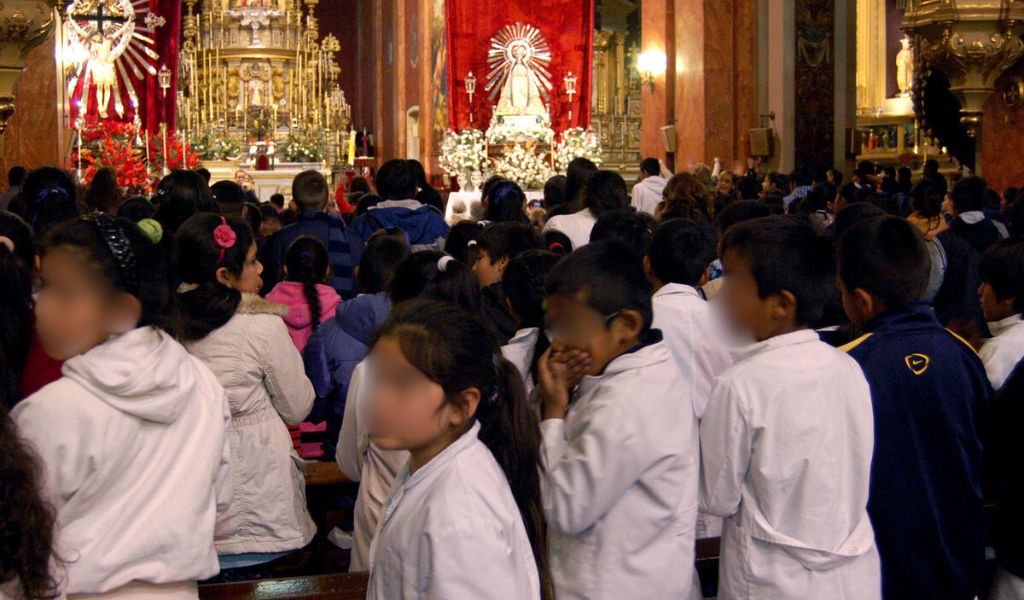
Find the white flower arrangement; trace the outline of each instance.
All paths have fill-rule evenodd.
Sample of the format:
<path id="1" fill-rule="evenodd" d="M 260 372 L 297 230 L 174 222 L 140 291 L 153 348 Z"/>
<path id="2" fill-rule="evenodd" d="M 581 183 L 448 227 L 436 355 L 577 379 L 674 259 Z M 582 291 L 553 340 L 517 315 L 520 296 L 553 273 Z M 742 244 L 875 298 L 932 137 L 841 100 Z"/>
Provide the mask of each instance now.
<path id="1" fill-rule="evenodd" d="M 306 163 L 319 162 L 323 159 L 325 140 L 322 130 L 301 127 L 291 130 L 287 143 L 283 151 L 283 155 L 288 162 L 302 162 Z"/>
<path id="2" fill-rule="evenodd" d="M 523 143 L 527 142 L 540 143 L 548 143 L 555 136 L 551 126 L 550 115 L 537 116 L 535 121 L 530 123 L 528 127 L 524 127 L 521 121 L 506 120 L 502 117 L 495 115 L 492 119 L 486 135 L 487 143 L 494 145 L 510 143 Z"/>
<path id="3" fill-rule="evenodd" d="M 599 167 L 602 163 L 602 148 L 598 136 L 592 131 L 578 127 L 566 130 L 562 133 L 560 141 L 556 144 L 555 153 L 555 161 L 557 170 L 564 173 L 568 168 L 570 162 L 576 158 L 582 157 L 590 160 Z"/>
<path id="4" fill-rule="evenodd" d="M 475 171 L 484 171 L 488 161 L 487 146 L 483 132 L 477 129 L 467 129 L 460 132 L 448 131 L 443 139 L 441 153 L 439 161 L 441 167 L 448 176 L 467 176 Z"/>
<path id="5" fill-rule="evenodd" d="M 541 189 L 545 183 L 553 174 L 548 156 L 534 151 L 534 145 L 531 143 L 506 146 L 504 153 L 494 161 L 494 173 L 518 183 L 524 190 L 535 189 Z"/>

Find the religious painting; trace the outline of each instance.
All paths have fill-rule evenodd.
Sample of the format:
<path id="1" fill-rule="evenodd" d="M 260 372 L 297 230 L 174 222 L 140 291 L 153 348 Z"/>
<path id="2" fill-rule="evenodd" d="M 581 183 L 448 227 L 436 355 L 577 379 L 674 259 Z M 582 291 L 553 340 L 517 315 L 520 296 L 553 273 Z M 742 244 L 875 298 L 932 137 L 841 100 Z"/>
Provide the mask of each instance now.
<path id="1" fill-rule="evenodd" d="M 430 34 L 431 76 L 432 97 L 431 108 L 431 122 L 433 130 L 432 141 L 432 154 L 440 155 L 442 141 L 449 121 L 448 106 L 448 66 L 445 13 L 445 0 L 432 0 L 432 6 L 430 16 Z"/>
<path id="2" fill-rule="evenodd" d="M 795 161 L 797 165 L 823 170 L 833 167 L 834 155 L 834 102 L 835 84 L 833 56 L 835 8 L 835 0 L 797 0 L 795 16 L 796 26 L 795 97 L 795 105 L 801 107 L 795 123 Z"/>

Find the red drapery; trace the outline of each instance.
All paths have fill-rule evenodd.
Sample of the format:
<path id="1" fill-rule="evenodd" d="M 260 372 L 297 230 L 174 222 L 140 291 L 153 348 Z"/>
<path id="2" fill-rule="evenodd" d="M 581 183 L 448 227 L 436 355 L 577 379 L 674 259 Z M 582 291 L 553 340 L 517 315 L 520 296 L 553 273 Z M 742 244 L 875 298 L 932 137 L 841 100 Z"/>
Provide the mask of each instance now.
<path id="1" fill-rule="evenodd" d="M 504 26 L 519 22 L 535 26 L 541 31 L 551 49 L 552 59 L 550 70 L 552 84 L 550 108 L 553 129 L 558 133 L 572 126 L 586 127 L 590 124 L 593 47 L 593 0 L 518 0 L 514 2 L 482 2 L 478 0 L 446 0 L 446 13 L 449 60 L 448 67 L 450 128 L 460 130 L 470 127 L 470 103 L 465 88 L 465 77 L 471 70 L 478 82 L 473 102 L 473 127 L 487 129 L 496 100 L 492 102 L 485 91 L 487 69 L 487 55 L 491 38 Z M 571 71 L 577 78 L 577 92 L 572 101 L 572 124 L 569 120 L 569 98 L 565 92 L 564 77 Z"/>
<path id="2" fill-rule="evenodd" d="M 165 19 L 165 24 L 157 28 L 154 37 L 155 43 L 152 47 L 160 57 L 152 63 L 158 72 L 163 65 L 171 71 L 171 85 L 165 97 L 156 76 L 143 71 L 143 77 L 140 81 L 126 63 L 125 71 L 135 87 L 139 103 L 137 111 L 143 128 L 153 136 L 159 135 L 160 123 L 166 122 L 170 132 L 175 130 L 176 103 L 181 17 L 181 0 L 150 0 L 148 5 L 151 12 Z M 119 71 L 119 93 L 125 109 L 123 116 L 116 114 L 113 97 L 109 103 L 107 121 L 133 122 L 136 114 Z M 90 83 L 89 110 L 85 117 L 85 128 L 90 129 L 97 127 L 99 117 L 95 87 Z M 77 104 L 83 95 L 84 74 L 77 84 L 70 101 L 69 113 L 72 125 L 77 121 L 79 109 Z"/>

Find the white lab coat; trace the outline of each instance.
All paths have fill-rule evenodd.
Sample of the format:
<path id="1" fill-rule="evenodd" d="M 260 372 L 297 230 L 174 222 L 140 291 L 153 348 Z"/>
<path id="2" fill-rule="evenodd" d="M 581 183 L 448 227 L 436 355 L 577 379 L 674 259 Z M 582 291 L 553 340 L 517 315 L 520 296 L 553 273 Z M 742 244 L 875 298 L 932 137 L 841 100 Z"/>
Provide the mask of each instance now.
<path id="1" fill-rule="evenodd" d="M 674 366 L 668 344 L 658 342 L 615 358 L 600 376 L 585 376 L 565 420 L 549 419 L 541 423 L 546 470 L 542 477 L 544 507 L 549 529 L 551 564 L 558 600 L 645 598 L 689 598 L 695 584 L 694 553 L 698 484 L 698 432 L 688 390 Z"/>
<path id="2" fill-rule="evenodd" d="M 591 232 L 598 219 L 588 208 L 571 214 L 555 216 L 548 220 L 543 230 L 545 232 L 553 230 L 562 232 L 569 238 L 573 245 L 573 251 L 589 244 Z"/>
<path id="3" fill-rule="evenodd" d="M 409 452 L 403 450 L 395 451 L 385 451 L 372 444 L 363 424 L 365 406 L 369 396 L 369 379 L 366 372 L 368 362 L 364 360 L 354 368 L 350 381 L 342 424 L 336 451 L 336 458 L 341 470 L 350 480 L 360 482 L 353 514 L 354 521 L 353 542 L 349 572 L 363 572 L 369 570 L 371 541 L 377 529 L 380 515 L 395 480 L 409 459 Z"/>
<path id="4" fill-rule="evenodd" d="M 230 507 L 217 521 L 216 544 L 219 555 L 284 552 L 304 547 L 313 539 L 316 527 L 307 509 L 302 461 L 295 451 L 285 424 L 297 425 L 303 421 L 311 410 L 315 394 L 306 376 L 302 359 L 290 337 L 281 316 L 288 307 L 267 301 L 254 294 L 245 294 L 236 314 L 224 325 L 201 340 L 186 343 L 187 350 L 213 371 L 227 393 L 233 417 L 228 435 L 232 451 L 234 494 Z"/>
<path id="5" fill-rule="evenodd" d="M 509 343 L 501 348 L 502 355 L 517 368 L 522 376 L 528 398 L 536 386 L 531 372 L 531 367 L 535 348 L 540 336 L 540 328 L 533 327 L 519 330 Z"/>
<path id="6" fill-rule="evenodd" d="M 994 336 L 983 344 L 979 353 L 985 367 L 988 378 L 994 390 L 998 391 L 1003 385 L 1017 364 L 1024 356 L 1024 321 L 1021 314 L 1017 314 L 1001 321 L 988 323 L 989 329 Z"/>
<path id="7" fill-rule="evenodd" d="M 719 378 L 700 426 L 702 467 L 701 509 L 727 518 L 723 528 L 718 599 L 812 599 L 877 600 L 881 595 L 879 563 L 872 527 L 866 511 L 873 446 L 873 418 L 869 387 L 857 363 L 844 353 L 821 342 L 814 331 L 804 330 L 769 339 L 734 352 L 735 364 Z"/>
<path id="8" fill-rule="evenodd" d="M 63 363 L 62 377 L 18 404 L 11 412 L 19 433 L 36 452 L 43 468 L 43 494 L 56 510 L 56 553 L 63 561 L 67 594 L 101 594 L 130 583 L 171 584 L 206 579 L 220 570 L 214 544 L 215 519 L 231 500 L 230 453 L 226 438 L 231 414 L 224 391 L 213 374 L 165 333 L 153 327 L 143 327 L 117 337 Z"/>
<path id="9" fill-rule="evenodd" d="M 389 497 L 371 551 L 372 561 L 367 598 L 373 600 L 402 600 L 425 599 L 450 600 L 540 600 L 539 576 L 526 530 L 505 475 L 489 450 L 478 438 L 480 426 L 477 422 L 469 431 L 411 475 L 406 466 Z"/>
<path id="10" fill-rule="evenodd" d="M 657 206 L 663 199 L 663 193 L 668 181 L 660 176 L 648 176 L 632 187 L 631 204 L 637 211 L 646 213 L 653 216 L 656 212 Z"/>
<path id="11" fill-rule="evenodd" d="M 658 290 L 653 297 L 653 326 L 661 330 L 683 378 L 689 385 L 694 411 L 698 419 L 701 419 L 710 396 L 714 379 L 732 364 L 731 352 L 726 340 L 727 336 L 718 316 L 694 288 L 687 285 L 670 283 Z"/>

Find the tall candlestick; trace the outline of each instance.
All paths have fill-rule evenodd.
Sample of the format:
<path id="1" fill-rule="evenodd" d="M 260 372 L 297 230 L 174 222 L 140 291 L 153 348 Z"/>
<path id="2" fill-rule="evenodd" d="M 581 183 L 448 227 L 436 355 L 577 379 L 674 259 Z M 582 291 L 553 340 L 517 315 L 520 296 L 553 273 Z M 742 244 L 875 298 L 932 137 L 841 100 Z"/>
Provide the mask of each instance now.
<path id="1" fill-rule="evenodd" d="M 79 119 L 77 134 L 77 147 L 78 153 L 76 171 L 77 182 L 81 184 L 82 178 L 82 129 L 84 122 Z"/>
<path id="2" fill-rule="evenodd" d="M 146 168 L 148 174 L 150 167 L 151 163 L 150 144 L 150 135 L 148 129 L 145 133 L 146 160 Z"/>
<path id="3" fill-rule="evenodd" d="M 170 173 L 169 166 L 168 141 L 167 132 L 167 123 L 161 123 L 161 129 L 163 140 L 163 156 L 164 160 L 163 173 L 165 176 Z"/>

